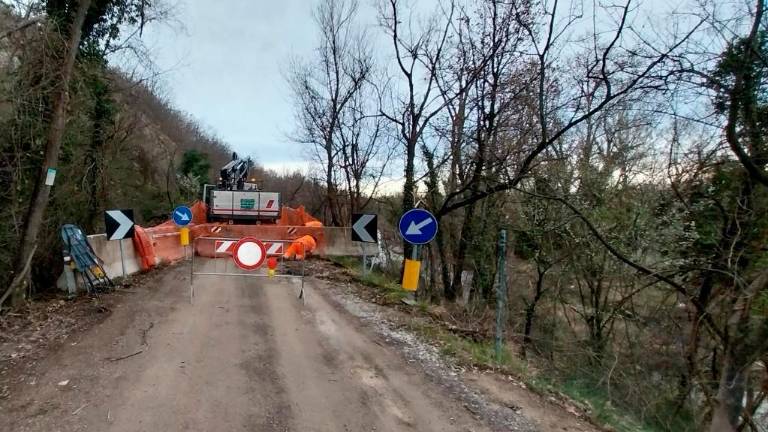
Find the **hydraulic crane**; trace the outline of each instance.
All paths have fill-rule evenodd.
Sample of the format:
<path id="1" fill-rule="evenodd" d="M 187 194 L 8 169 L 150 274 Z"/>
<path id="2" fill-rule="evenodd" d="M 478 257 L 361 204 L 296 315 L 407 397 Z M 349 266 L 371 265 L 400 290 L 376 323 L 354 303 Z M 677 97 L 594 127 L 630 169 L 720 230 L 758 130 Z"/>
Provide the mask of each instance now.
<path id="1" fill-rule="evenodd" d="M 232 160 L 223 167 L 221 168 L 218 186 L 218 190 L 244 190 L 249 170 L 253 165 L 252 159 L 248 158 L 243 160 L 238 157 L 237 153 L 233 152 Z"/>

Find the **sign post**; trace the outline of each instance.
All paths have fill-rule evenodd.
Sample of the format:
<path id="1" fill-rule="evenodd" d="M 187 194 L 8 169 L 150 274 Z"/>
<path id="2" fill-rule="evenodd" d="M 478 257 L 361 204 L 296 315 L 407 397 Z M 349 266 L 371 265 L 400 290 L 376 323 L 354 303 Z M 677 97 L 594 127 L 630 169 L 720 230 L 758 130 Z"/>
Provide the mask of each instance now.
<path id="1" fill-rule="evenodd" d="M 402 238 L 407 242 L 413 244 L 411 259 L 405 258 L 402 286 L 404 290 L 414 292 L 417 290 L 420 270 L 420 262 L 418 258 L 418 249 L 419 245 L 427 244 L 433 240 L 437 233 L 438 227 L 437 219 L 429 211 L 417 208 L 410 210 L 403 214 L 399 222 L 399 231 Z"/>
<path id="2" fill-rule="evenodd" d="M 353 242 L 372 243 L 378 243 L 377 236 L 378 232 L 377 227 L 377 214 L 366 214 L 356 213 L 352 215 L 352 229 L 351 234 Z M 363 249 L 362 262 L 362 273 L 364 277 L 367 270 L 367 257 Z"/>
<path id="3" fill-rule="evenodd" d="M 123 245 L 123 239 L 121 239 L 117 242 L 119 242 L 119 246 L 121 262 L 122 276 L 124 279 L 126 275 L 125 266 L 124 256 Z"/>
<path id="4" fill-rule="evenodd" d="M 107 210 L 105 213 L 105 224 L 107 240 L 119 240 L 119 246 L 122 270 L 122 276 L 126 277 L 124 254 L 122 240 L 125 238 L 133 238 L 135 231 L 134 215 L 132 209 L 124 209 L 122 210 Z"/>
<path id="5" fill-rule="evenodd" d="M 185 249 L 185 259 L 187 248 L 190 242 L 189 228 L 186 226 L 192 222 L 192 212 L 190 208 L 182 205 L 177 207 L 173 210 L 172 217 L 173 221 L 179 228 L 180 243 Z"/>

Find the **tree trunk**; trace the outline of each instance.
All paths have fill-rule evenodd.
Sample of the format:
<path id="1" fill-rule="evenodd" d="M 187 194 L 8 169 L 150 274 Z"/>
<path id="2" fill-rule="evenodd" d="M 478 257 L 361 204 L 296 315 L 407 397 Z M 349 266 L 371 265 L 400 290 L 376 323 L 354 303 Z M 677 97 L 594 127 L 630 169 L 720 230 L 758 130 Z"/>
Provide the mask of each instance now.
<path id="1" fill-rule="evenodd" d="M 543 287 L 544 277 L 547 272 L 538 271 L 538 276 L 534 296 L 531 302 L 526 306 L 525 311 L 524 334 L 523 343 L 521 347 L 521 357 L 526 358 L 528 348 L 532 342 L 531 334 L 537 305 L 543 295 L 544 290 Z"/>
<path id="2" fill-rule="evenodd" d="M 465 215 L 459 236 L 456 253 L 455 254 L 455 261 L 453 279 L 451 290 L 454 294 L 454 298 L 461 295 L 462 291 L 462 283 L 461 276 L 463 271 L 466 258 L 466 253 L 469 246 L 468 238 L 472 235 L 471 230 L 472 219 L 474 215 L 475 204 L 470 204 L 466 209 Z"/>
<path id="3" fill-rule="evenodd" d="M 326 175 L 327 202 L 331 217 L 331 226 L 341 226 L 341 219 L 339 214 L 338 199 L 335 184 L 333 180 L 334 165 L 333 156 L 333 151 L 331 143 L 326 143 L 326 154 L 327 158 Z"/>
<path id="4" fill-rule="evenodd" d="M 709 432 L 733 432 L 737 430 L 742 409 L 742 402 L 745 391 L 747 367 L 740 361 L 731 354 L 726 354 L 724 358 L 721 373 L 721 377 L 716 398 L 717 405 L 713 411 Z"/>
<path id="5" fill-rule="evenodd" d="M 456 292 L 451 282 L 451 279 L 445 246 L 444 234 L 442 234 L 444 230 L 442 229 L 437 231 L 436 241 L 441 268 L 441 274 L 443 286 L 444 298 L 448 301 L 453 303 L 456 299 Z"/>
<path id="6" fill-rule="evenodd" d="M 20 251 L 16 259 L 16 274 L 9 288 L 12 292 L 15 303 L 23 293 L 19 289 L 29 270 L 25 265 L 33 251 L 37 242 L 37 238 L 49 200 L 51 187 L 45 184 L 48 168 L 55 168 L 58 164 L 59 154 L 67 117 L 67 110 L 69 103 L 69 87 L 79 46 L 81 40 L 82 28 L 91 0 L 80 0 L 70 31 L 70 37 L 65 48 L 66 52 L 61 67 L 61 76 L 55 96 L 44 156 L 44 160 L 33 192 L 20 245 Z"/>
<path id="7" fill-rule="evenodd" d="M 416 141 L 414 140 L 411 142 L 409 141 L 406 146 L 406 152 L 405 179 L 403 189 L 402 214 L 414 208 L 416 203 L 415 196 L 415 191 L 416 187 L 415 180 L 415 168 L 414 163 L 416 151 Z M 404 240 L 403 241 L 404 258 L 410 259 L 411 257 L 412 245 Z"/>

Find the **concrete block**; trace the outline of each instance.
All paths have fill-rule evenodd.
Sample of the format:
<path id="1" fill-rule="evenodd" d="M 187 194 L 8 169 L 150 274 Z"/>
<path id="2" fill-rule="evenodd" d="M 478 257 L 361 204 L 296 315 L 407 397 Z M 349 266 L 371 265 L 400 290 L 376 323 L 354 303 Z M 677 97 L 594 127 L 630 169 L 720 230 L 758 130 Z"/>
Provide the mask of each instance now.
<path id="1" fill-rule="evenodd" d="M 106 234 L 88 235 L 88 240 L 93 248 L 97 256 L 103 260 L 103 266 L 108 277 L 113 278 L 122 277 L 122 267 L 120 253 L 120 244 L 122 241 L 126 276 L 141 271 L 139 258 L 134 248 L 132 239 L 114 240 L 107 240 Z"/>

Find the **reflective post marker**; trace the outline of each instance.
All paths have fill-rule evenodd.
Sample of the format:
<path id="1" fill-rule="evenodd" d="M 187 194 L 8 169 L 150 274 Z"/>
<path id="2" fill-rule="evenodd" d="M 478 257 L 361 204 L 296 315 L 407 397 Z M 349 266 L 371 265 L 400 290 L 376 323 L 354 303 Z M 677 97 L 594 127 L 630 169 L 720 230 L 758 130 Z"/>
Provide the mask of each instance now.
<path id="1" fill-rule="evenodd" d="M 180 242 L 181 246 L 188 246 L 190 242 L 189 228 L 185 227 L 181 227 L 179 231 L 180 235 Z"/>
<path id="2" fill-rule="evenodd" d="M 414 292 L 418 289 L 418 282 L 421 262 L 417 260 L 405 259 L 402 286 L 405 291 Z"/>

